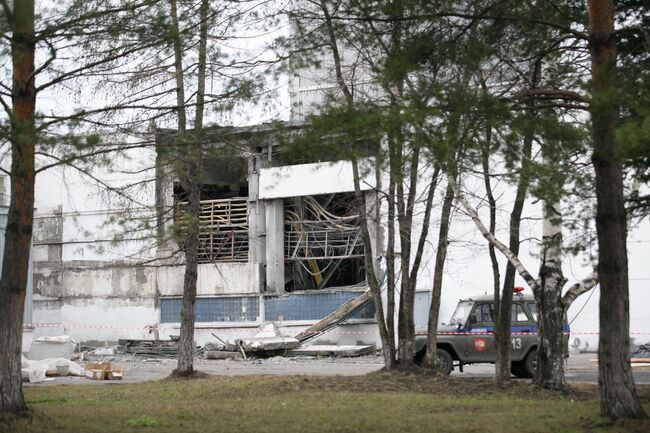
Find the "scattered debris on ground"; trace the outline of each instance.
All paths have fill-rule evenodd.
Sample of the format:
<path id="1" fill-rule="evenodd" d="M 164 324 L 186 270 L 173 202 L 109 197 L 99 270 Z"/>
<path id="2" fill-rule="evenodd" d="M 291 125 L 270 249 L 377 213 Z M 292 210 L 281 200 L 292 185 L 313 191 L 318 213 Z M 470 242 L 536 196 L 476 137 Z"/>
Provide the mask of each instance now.
<path id="1" fill-rule="evenodd" d="M 52 358 L 37 360 L 30 360 L 22 355 L 21 365 L 22 379 L 31 383 L 36 383 L 48 380 L 47 377 L 66 376 L 83 376 L 83 368 L 78 364 L 68 359 L 62 358 Z"/>
<path id="2" fill-rule="evenodd" d="M 264 352 L 286 350 L 297 348 L 301 344 L 298 340 L 292 337 L 261 337 L 259 338 L 251 338 L 226 340 L 225 350 L 232 351 L 242 349 L 246 352 Z"/>
<path id="3" fill-rule="evenodd" d="M 123 353 L 128 353 L 140 355 L 165 356 L 173 357 L 177 355 L 179 349 L 178 338 L 174 338 L 170 340 L 135 340 L 127 339 L 118 341 L 119 345 L 119 350 Z"/>
<path id="4" fill-rule="evenodd" d="M 240 352 L 220 350 L 204 350 L 204 359 L 225 359 L 244 360 L 243 356 Z"/>
<path id="5" fill-rule="evenodd" d="M 650 343 L 646 344 L 641 344 L 635 351 L 630 354 L 630 358 L 632 358 L 632 362 L 643 362 L 645 359 L 645 362 L 650 362 Z"/>
<path id="6" fill-rule="evenodd" d="M 327 357 L 357 357 L 372 354 L 375 350 L 374 345 L 312 345 L 308 346 L 303 346 L 287 351 L 287 356 L 304 356 Z"/>
<path id="7" fill-rule="evenodd" d="M 123 367 L 116 364 L 108 363 L 91 363 L 84 366 L 84 374 L 86 378 L 93 380 L 121 380 L 123 377 Z"/>
<path id="8" fill-rule="evenodd" d="M 219 342 L 209 343 L 203 348 L 203 354 L 206 359 L 232 359 L 265 358 L 283 355 L 288 356 L 342 357 L 355 357 L 369 354 L 375 351 L 375 347 L 371 345 L 350 345 L 346 346 L 332 345 L 304 345 L 309 339 L 304 332 L 295 337 L 282 336 L 274 323 L 270 322 L 261 324 L 258 333 L 252 338 L 230 339 L 224 340 L 214 333 L 212 334 Z M 363 303 L 359 304 L 363 299 L 355 298 L 353 303 L 340 311 L 317 327 L 320 334 L 324 330 L 339 325 L 341 317 L 346 317 Z"/>

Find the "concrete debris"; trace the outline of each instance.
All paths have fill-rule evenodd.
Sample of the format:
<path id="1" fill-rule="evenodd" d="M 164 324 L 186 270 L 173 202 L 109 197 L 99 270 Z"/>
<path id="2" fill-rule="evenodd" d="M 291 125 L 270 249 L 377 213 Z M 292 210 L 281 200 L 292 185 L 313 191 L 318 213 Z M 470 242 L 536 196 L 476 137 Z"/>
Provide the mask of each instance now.
<path id="1" fill-rule="evenodd" d="M 73 356 L 75 350 L 76 344 L 69 335 L 65 335 L 49 337 L 47 336 L 37 338 L 32 343 L 28 355 L 27 354 L 29 360 L 42 360 L 56 358 L 63 358 L 70 360 Z"/>
<path id="2" fill-rule="evenodd" d="M 232 351 L 216 350 L 204 350 L 204 358 L 209 359 L 219 359 L 223 360 L 224 359 L 243 360 L 243 355 L 239 352 Z"/>
<path id="3" fill-rule="evenodd" d="M 643 359 L 649 359 L 650 361 L 650 343 L 646 344 L 644 344 L 639 346 L 635 351 L 630 354 L 630 358 Z"/>
<path id="4" fill-rule="evenodd" d="M 173 357 L 177 355 L 179 348 L 177 339 L 170 340 L 118 340 L 120 352 L 142 355 L 157 356 L 164 356 Z"/>
<path id="5" fill-rule="evenodd" d="M 274 322 L 263 322 L 259 327 L 259 332 L 255 336 L 255 338 L 262 338 L 275 337 L 280 336 L 279 330 L 277 326 Z"/>
<path id="6" fill-rule="evenodd" d="M 305 356 L 328 357 L 355 357 L 367 355 L 373 353 L 375 349 L 374 345 L 347 345 L 349 346 L 341 345 L 312 345 L 308 346 L 304 346 L 287 351 L 287 356 Z"/>
<path id="7" fill-rule="evenodd" d="M 301 343 L 296 339 L 292 337 L 263 337 L 259 338 L 251 338 L 226 340 L 225 350 L 231 351 L 235 351 L 241 348 L 246 352 L 261 352 L 293 349 L 299 347 Z"/>
<path id="8" fill-rule="evenodd" d="M 79 376 L 83 376 L 83 369 L 79 364 L 64 358 L 53 358 L 37 360 L 30 360 L 22 356 L 21 367 L 22 379 L 31 383 L 36 383 L 44 381 L 47 376 L 58 376 L 65 371 L 66 375 Z"/>
<path id="9" fill-rule="evenodd" d="M 222 343 L 213 343 L 211 342 L 204 345 L 203 348 L 204 353 L 208 351 L 220 351 L 224 350 L 225 345 L 225 341 L 222 345 Z"/>
<path id="10" fill-rule="evenodd" d="M 88 355 L 100 355 L 98 356 L 114 355 L 120 353 L 119 347 L 117 346 L 107 346 L 105 347 L 100 347 L 90 351 L 85 354 Z"/>

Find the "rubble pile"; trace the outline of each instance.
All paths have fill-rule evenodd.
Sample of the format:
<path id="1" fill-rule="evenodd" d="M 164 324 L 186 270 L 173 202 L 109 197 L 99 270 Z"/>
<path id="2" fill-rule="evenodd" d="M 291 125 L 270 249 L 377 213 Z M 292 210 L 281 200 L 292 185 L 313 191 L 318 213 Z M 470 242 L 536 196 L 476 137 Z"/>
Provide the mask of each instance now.
<path id="1" fill-rule="evenodd" d="M 634 359 L 634 358 L 639 359 L 650 359 L 650 343 L 646 344 L 643 344 L 638 347 L 635 351 L 630 354 L 630 357 Z"/>

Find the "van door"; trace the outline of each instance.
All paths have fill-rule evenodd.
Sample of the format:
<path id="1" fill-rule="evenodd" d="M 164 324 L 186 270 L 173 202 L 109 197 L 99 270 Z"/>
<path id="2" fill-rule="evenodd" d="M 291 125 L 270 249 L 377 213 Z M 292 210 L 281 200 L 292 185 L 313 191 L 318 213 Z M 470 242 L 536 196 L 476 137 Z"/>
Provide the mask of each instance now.
<path id="1" fill-rule="evenodd" d="M 537 339 L 535 324 L 526 312 L 523 304 L 519 302 L 514 302 L 512 305 L 511 322 L 511 359 L 514 361 L 521 361 L 526 355 L 530 347 Z"/>
<path id="2" fill-rule="evenodd" d="M 469 317 L 466 332 L 465 338 L 467 342 L 467 358 L 466 362 L 489 362 L 494 356 L 495 344 L 494 329 L 495 331 L 494 318 L 494 303 L 476 303 Z"/>

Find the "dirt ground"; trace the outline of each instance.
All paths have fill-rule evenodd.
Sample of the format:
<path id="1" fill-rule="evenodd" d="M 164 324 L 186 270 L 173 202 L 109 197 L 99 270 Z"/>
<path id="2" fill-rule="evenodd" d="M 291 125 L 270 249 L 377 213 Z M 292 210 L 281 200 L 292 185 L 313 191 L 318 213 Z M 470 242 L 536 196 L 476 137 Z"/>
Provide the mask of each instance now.
<path id="1" fill-rule="evenodd" d="M 351 358 L 278 357 L 248 360 L 209 360 L 198 357 L 195 361 L 195 368 L 210 375 L 233 376 L 265 375 L 272 376 L 357 376 L 380 370 L 383 366 L 383 359 L 378 355 Z M 79 377 L 51 378 L 47 381 L 35 384 L 26 384 L 26 386 L 81 385 L 106 385 L 124 383 L 136 383 L 167 378 L 176 366 L 176 361 L 172 358 L 150 358 L 128 355 L 117 355 L 92 358 L 96 361 L 104 360 L 116 363 L 124 367 L 124 377 L 122 381 L 95 381 Z M 586 354 L 573 354 L 568 360 L 566 373 L 568 382 L 583 383 L 597 383 L 597 363 L 593 361 L 597 354 L 588 353 Z M 494 366 L 490 364 L 478 364 L 465 367 L 462 373 L 455 369 L 451 376 L 462 378 L 488 379 L 494 376 Z M 650 384 L 650 366 L 634 370 L 635 378 L 638 384 Z"/>

